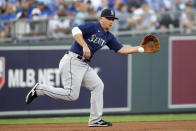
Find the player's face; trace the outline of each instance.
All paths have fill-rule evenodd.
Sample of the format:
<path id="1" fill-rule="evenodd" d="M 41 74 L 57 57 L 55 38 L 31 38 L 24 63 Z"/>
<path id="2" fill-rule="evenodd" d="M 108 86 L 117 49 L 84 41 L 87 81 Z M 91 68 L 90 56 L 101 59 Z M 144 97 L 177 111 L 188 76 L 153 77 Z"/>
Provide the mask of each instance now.
<path id="1" fill-rule="evenodd" d="M 102 17 L 101 16 L 100 21 L 104 30 L 107 31 L 111 29 L 114 22 L 114 18 L 110 18 Z"/>

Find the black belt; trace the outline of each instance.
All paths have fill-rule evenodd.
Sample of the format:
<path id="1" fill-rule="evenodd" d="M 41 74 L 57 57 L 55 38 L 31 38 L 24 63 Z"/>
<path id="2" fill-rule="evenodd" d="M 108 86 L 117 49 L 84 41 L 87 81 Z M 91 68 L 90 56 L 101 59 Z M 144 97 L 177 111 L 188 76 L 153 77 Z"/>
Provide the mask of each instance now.
<path id="1" fill-rule="evenodd" d="M 83 57 L 79 55 L 77 57 L 78 59 L 83 61 L 84 62 L 90 62 L 90 60 L 88 59 L 83 59 Z"/>
<path id="2" fill-rule="evenodd" d="M 85 62 L 90 62 L 90 60 L 88 59 L 84 59 L 83 56 L 78 55 L 77 58 L 82 61 Z M 69 54 L 69 51 L 67 51 L 66 54 Z M 73 51 L 73 53 L 74 53 L 74 52 Z"/>

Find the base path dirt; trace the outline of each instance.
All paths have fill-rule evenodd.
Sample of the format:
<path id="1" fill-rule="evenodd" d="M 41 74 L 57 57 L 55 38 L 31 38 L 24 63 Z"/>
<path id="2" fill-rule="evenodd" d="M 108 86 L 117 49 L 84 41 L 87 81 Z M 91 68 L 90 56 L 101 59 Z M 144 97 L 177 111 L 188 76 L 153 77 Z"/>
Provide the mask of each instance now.
<path id="1" fill-rule="evenodd" d="M 143 131 L 141 130 L 150 131 L 191 131 L 195 130 L 196 131 L 196 121 L 178 121 L 174 122 L 131 122 L 113 123 L 113 126 L 111 127 L 88 127 L 87 124 L 45 124 L 27 125 L 0 125 L 0 131 Z"/>

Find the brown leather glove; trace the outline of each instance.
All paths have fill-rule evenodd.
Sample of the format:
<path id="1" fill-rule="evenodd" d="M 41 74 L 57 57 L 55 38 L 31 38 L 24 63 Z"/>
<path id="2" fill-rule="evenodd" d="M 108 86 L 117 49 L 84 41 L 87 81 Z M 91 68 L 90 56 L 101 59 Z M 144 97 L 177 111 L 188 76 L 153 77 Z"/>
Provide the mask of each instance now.
<path id="1" fill-rule="evenodd" d="M 154 53 L 158 51 L 159 51 L 159 41 L 157 37 L 151 34 L 147 34 L 142 40 L 140 44 L 140 46 L 144 48 L 144 52 L 147 53 Z"/>

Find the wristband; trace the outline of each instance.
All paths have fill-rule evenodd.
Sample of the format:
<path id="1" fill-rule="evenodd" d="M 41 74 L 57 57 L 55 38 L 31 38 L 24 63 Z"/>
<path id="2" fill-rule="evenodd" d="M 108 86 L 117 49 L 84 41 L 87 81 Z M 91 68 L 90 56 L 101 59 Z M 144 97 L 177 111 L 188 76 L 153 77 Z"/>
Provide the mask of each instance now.
<path id="1" fill-rule="evenodd" d="M 74 27 L 72 30 L 72 35 L 75 36 L 77 34 L 82 34 L 82 32 L 78 27 Z"/>

